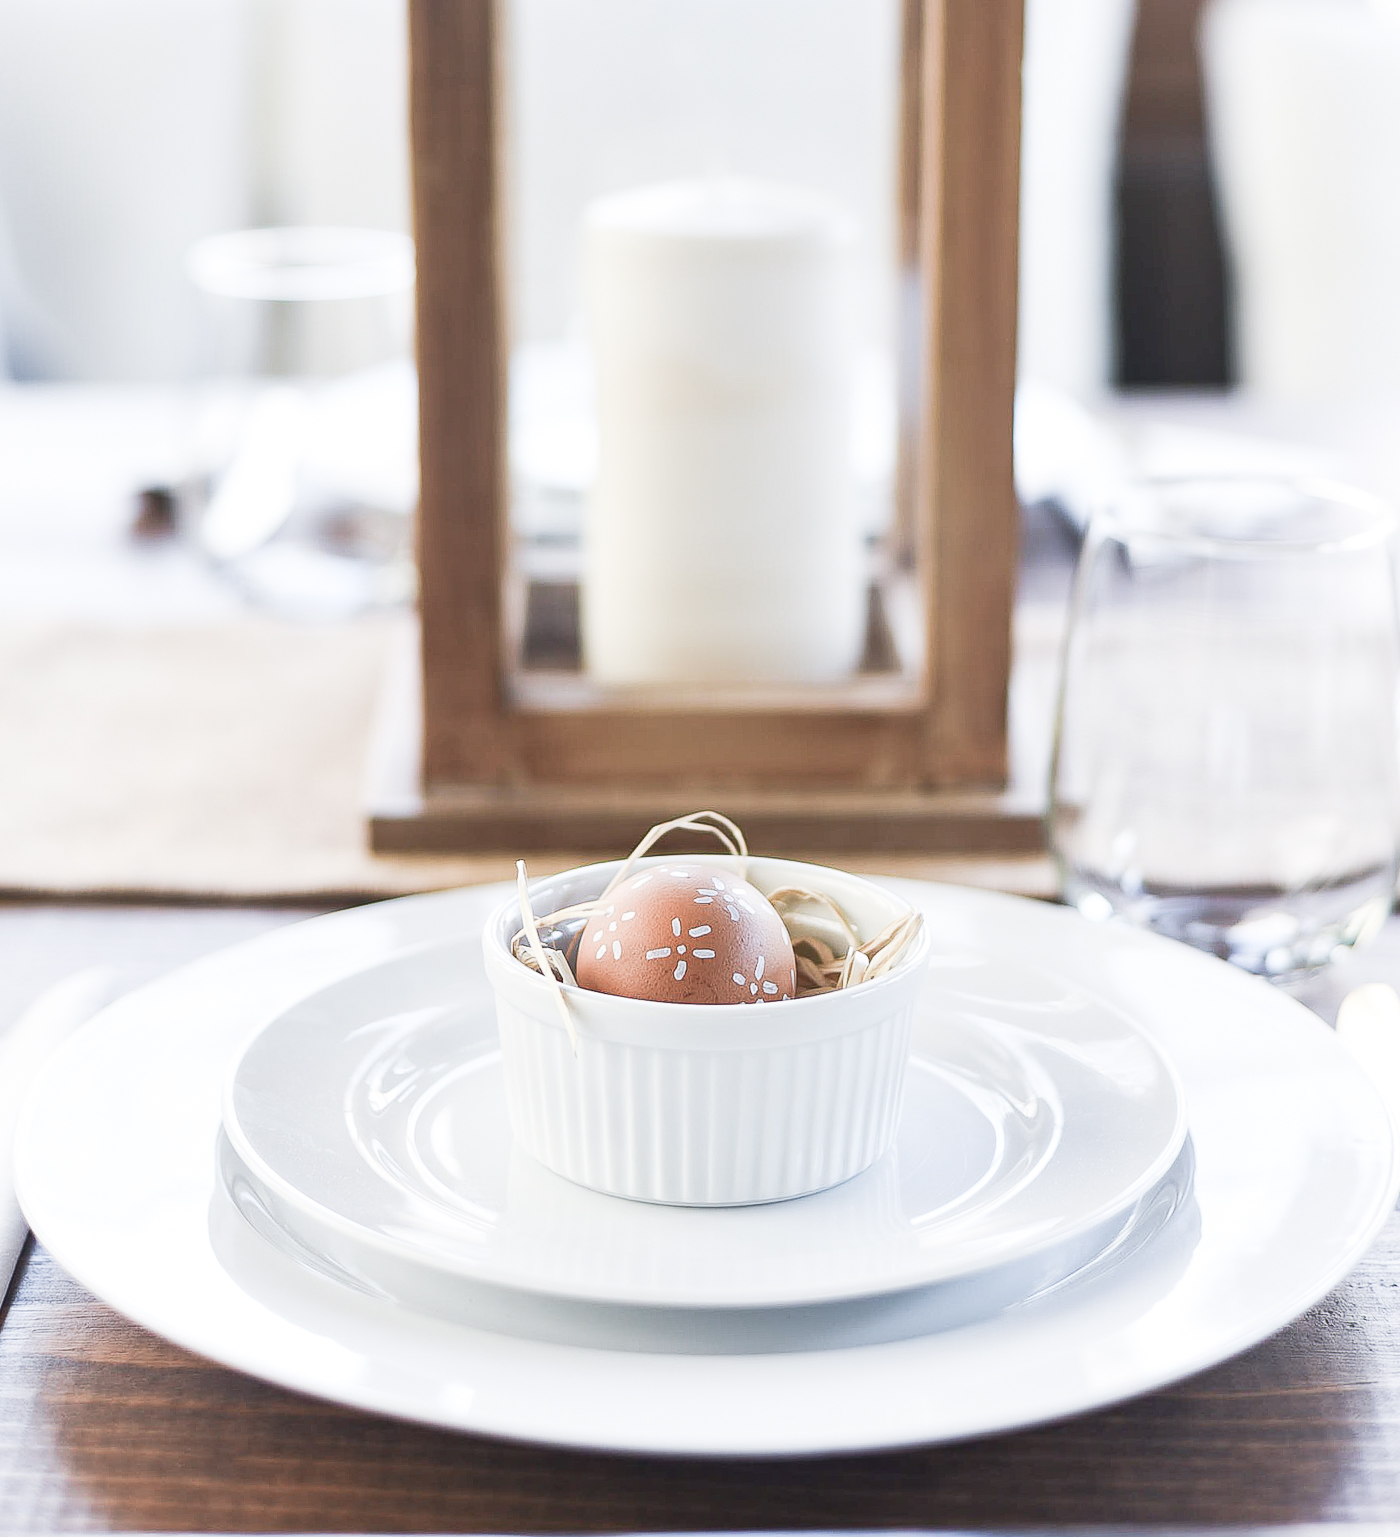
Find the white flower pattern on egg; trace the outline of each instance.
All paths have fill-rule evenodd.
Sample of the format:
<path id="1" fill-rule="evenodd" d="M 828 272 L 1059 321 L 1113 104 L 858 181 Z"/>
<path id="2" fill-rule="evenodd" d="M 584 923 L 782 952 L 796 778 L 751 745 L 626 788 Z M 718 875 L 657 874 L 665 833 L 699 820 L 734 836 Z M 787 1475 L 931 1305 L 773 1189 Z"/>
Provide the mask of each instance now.
<path id="1" fill-rule="evenodd" d="M 611 994 L 671 1002 L 743 1004 L 781 1001 L 796 997 L 795 963 L 788 933 L 766 897 L 732 871 L 700 860 L 650 866 L 619 884 L 605 911 L 588 924 L 576 961 L 576 974 L 581 987 Z M 618 923 L 625 924 L 630 943 L 621 945 Z M 698 904 L 709 911 L 684 918 Z"/>

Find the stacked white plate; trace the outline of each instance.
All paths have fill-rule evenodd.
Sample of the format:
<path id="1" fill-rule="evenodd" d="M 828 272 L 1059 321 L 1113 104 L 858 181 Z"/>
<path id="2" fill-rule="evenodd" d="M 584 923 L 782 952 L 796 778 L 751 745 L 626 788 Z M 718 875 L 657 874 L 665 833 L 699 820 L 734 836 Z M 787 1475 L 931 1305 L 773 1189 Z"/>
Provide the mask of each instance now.
<path id="1" fill-rule="evenodd" d="M 1371 1080 L 1316 1017 L 1259 981 L 1172 943 L 1015 898 L 893 882 L 926 912 L 935 943 L 895 1150 L 865 1174 L 825 1194 L 763 1207 L 702 1209 L 653 1206 L 599 1195 L 554 1176 L 513 1146 L 505 1114 L 491 993 L 482 971 L 478 932 L 501 887 L 408 899 L 298 924 L 188 968 L 106 1010 L 51 1063 L 29 1101 L 19 1143 L 20 1198 L 40 1239 L 88 1289 L 151 1329 L 230 1366 L 331 1399 L 439 1424 L 546 1441 L 633 1450 L 750 1455 L 851 1449 L 977 1435 L 1101 1405 L 1185 1375 L 1263 1338 L 1325 1294 L 1359 1258 L 1393 1207 L 1400 1178 L 1389 1116 Z"/>

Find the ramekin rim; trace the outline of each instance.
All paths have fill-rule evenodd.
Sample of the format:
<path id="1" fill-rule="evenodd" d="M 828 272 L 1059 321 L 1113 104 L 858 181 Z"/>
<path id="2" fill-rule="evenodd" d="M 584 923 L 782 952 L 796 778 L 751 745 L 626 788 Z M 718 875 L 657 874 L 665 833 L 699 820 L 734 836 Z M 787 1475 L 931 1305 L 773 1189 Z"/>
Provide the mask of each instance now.
<path id="1" fill-rule="evenodd" d="M 618 1009 L 621 1017 L 657 1009 L 683 1011 L 684 1019 L 693 1020 L 710 1014 L 732 1021 L 736 1010 L 752 1009 L 761 1002 L 764 1019 L 788 1018 L 798 1008 L 810 1015 L 818 1008 L 830 1010 L 850 1004 L 857 990 L 837 990 L 808 997 L 728 1003 L 686 1003 L 629 997 L 562 985 L 566 998 L 592 1001 L 605 999 L 608 1010 Z M 519 984 L 536 991 L 543 1001 L 550 986 L 538 972 L 518 962 L 498 935 L 505 915 L 516 907 L 517 898 L 509 897 L 493 908 L 483 927 L 482 938 L 490 960 L 509 965 L 520 973 Z M 859 985 L 859 992 L 867 1001 L 904 981 L 912 968 L 932 950 L 928 925 L 924 924 L 906 955 L 888 972 Z M 902 904 L 906 912 L 918 911 L 912 903 L 861 875 L 812 862 L 785 859 L 780 856 L 750 855 L 750 859 L 762 859 L 809 869 L 828 869 L 846 879 L 867 885 Z M 530 880 L 531 886 L 623 863 L 619 858 L 583 865 Z M 701 854 L 671 854 L 646 857 L 639 866 L 671 860 L 695 858 L 731 861 L 738 856 Z"/>

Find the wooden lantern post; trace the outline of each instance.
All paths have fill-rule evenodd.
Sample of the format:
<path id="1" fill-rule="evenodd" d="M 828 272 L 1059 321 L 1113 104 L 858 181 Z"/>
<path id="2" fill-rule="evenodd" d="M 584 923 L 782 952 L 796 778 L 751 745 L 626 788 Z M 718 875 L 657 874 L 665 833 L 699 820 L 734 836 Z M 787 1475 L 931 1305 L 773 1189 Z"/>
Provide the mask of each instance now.
<path id="1" fill-rule="evenodd" d="M 906 343 L 918 348 L 919 399 L 906 403 L 901 433 L 900 530 L 917 576 L 924 664 L 909 688 L 835 687 L 761 691 L 744 698 L 703 691 L 525 697 L 512 684 L 505 610 L 507 527 L 505 270 L 499 100 L 500 0 L 410 0 L 414 193 L 418 263 L 418 353 L 421 423 L 421 726 L 419 784 L 371 821 L 378 850 L 619 850 L 659 818 L 694 805 L 715 804 L 741 820 L 755 845 L 769 852 L 876 850 L 1007 852 L 1039 847 L 1038 819 L 1005 799 L 1007 686 L 1018 524 L 1011 458 L 1016 326 L 1022 0 L 905 0 L 901 184 L 904 257 L 916 274 L 917 311 L 905 316 Z"/>

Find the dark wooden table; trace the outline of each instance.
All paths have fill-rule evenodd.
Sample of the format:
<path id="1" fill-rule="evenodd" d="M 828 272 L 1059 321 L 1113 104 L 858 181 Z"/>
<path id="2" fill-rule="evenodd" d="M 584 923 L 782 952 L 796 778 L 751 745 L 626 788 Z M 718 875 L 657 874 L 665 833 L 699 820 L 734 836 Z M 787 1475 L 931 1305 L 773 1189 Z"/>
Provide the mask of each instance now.
<path id="1" fill-rule="evenodd" d="M 0 1528 L 11 1529 L 550 1531 L 832 1527 L 1242 1524 L 1400 1520 L 1400 1217 L 1348 1281 L 1292 1327 L 1243 1356 L 1177 1386 L 1111 1410 L 1040 1429 L 956 1446 L 868 1456 L 746 1463 L 649 1459 L 561 1452 L 424 1429 L 315 1402 L 209 1364 L 139 1330 L 89 1297 L 39 1248 L 23 1260 L 0 1323 Z M 131 982 L 299 914 L 235 909 L 0 906 L 0 1024 L 6 1023 L 45 985 L 86 964 L 117 964 Z M 1310 997 L 1323 1014 L 1359 980 L 1400 979 L 1400 924 L 1393 923 L 1370 951 Z"/>

